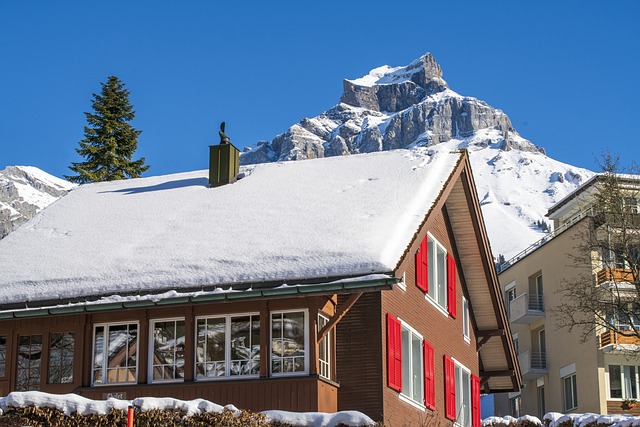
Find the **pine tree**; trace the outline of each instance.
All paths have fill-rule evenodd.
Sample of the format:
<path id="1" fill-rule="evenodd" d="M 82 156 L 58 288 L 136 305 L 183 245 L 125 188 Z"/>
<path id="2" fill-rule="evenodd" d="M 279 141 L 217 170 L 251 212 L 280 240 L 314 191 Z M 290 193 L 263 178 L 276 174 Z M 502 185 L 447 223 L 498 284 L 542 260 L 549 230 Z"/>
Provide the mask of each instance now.
<path id="1" fill-rule="evenodd" d="M 106 83 L 101 83 L 102 89 L 100 95 L 93 94 L 92 108 L 95 113 L 85 113 L 88 125 L 84 127 L 85 138 L 79 142 L 80 147 L 75 150 L 86 159 L 82 162 L 73 162 L 69 168 L 78 175 L 64 177 L 68 180 L 80 184 L 84 183 L 125 179 L 138 177 L 150 167 L 145 164 L 145 157 L 135 160 L 131 160 L 137 148 L 137 138 L 141 132 L 128 123 L 136 116 L 133 107 L 129 101 L 129 91 L 124 88 L 124 84 L 115 76 L 109 76 Z"/>

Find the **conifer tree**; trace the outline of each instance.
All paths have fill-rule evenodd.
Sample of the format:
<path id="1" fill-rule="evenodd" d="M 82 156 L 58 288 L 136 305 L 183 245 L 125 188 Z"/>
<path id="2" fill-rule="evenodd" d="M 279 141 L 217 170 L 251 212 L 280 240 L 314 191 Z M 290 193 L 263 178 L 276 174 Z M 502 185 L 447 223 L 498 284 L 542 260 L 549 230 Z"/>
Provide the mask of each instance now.
<path id="1" fill-rule="evenodd" d="M 124 84 L 115 76 L 109 76 L 106 83 L 101 83 L 102 89 L 100 94 L 93 94 L 92 108 L 94 113 L 85 113 L 88 125 L 84 127 L 84 139 L 79 142 L 80 147 L 75 150 L 86 159 L 82 162 L 73 162 L 69 168 L 78 175 L 64 177 L 68 180 L 80 184 L 84 183 L 125 179 L 138 177 L 150 167 L 145 164 L 145 157 L 135 160 L 131 160 L 137 148 L 137 138 L 141 132 L 128 123 L 136 116 L 133 107 L 129 101 L 129 91 L 125 89 Z"/>

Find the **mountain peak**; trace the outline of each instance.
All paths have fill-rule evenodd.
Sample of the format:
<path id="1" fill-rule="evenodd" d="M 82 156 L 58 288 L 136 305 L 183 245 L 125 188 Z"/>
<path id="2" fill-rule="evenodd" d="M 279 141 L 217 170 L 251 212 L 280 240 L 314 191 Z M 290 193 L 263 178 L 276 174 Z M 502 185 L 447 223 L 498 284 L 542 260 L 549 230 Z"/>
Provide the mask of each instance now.
<path id="1" fill-rule="evenodd" d="M 29 219 L 39 211 L 70 191 L 75 185 L 47 173 L 35 167 L 27 166 L 9 166 L 0 171 L 0 239 Z"/>
<path id="2" fill-rule="evenodd" d="M 448 89 L 447 83 L 442 79 L 442 70 L 431 54 L 427 53 L 406 66 L 392 67 L 386 65 L 373 69 L 366 75 L 357 79 L 345 79 L 343 83 L 344 91 L 340 99 L 342 103 L 375 111 L 387 111 L 394 112 L 403 110 L 416 103 L 420 102 L 429 96 Z"/>

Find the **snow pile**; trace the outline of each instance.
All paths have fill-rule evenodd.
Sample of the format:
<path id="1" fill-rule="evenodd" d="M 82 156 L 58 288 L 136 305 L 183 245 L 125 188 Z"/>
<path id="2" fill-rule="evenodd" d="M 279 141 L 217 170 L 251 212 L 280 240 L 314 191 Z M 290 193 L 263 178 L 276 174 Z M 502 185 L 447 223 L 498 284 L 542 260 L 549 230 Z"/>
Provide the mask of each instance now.
<path id="1" fill-rule="evenodd" d="M 268 419 L 274 422 L 279 422 L 298 426 L 321 427 L 334 427 L 341 424 L 349 426 L 355 426 L 376 425 L 368 416 L 356 411 L 343 411 L 336 413 L 297 413 L 273 410 L 261 412 L 266 415 Z"/>
<path id="2" fill-rule="evenodd" d="M 537 417 L 526 415 L 519 418 L 515 418 L 510 416 L 500 417 L 495 416 L 486 418 L 482 422 L 482 427 L 532 427 L 536 426 L 557 427 L 587 427 L 591 426 L 606 427 L 640 427 L 640 416 L 635 416 L 624 414 L 618 414 L 602 415 L 590 413 L 580 414 L 575 413 L 567 414 L 563 414 L 555 412 L 550 412 L 544 415 L 542 423 Z"/>
<path id="3" fill-rule="evenodd" d="M 10 407 L 42 407 L 56 409 L 68 416 L 77 413 L 81 415 L 106 414 L 111 410 L 126 410 L 132 406 L 142 412 L 160 410 L 179 411 L 187 417 L 207 413 L 220 413 L 224 410 L 229 410 L 235 414 L 240 412 L 235 406 L 231 405 L 222 406 L 203 399 L 198 399 L 187 401 L 171 398 L 160 398 L 148 397 L 131 400 L 122 400 L 110 398 L 105 401 L 98 401 L 89 399 L 73 394 L 60 395 L 33 391 L 29 392 L 13 392 L 5 397 L 0 397 L 0 416 Z M 358 411 L 345 411 L 334 413 L 298 413 L 274 410 L 261 412 L 271 421 L 290 424 L 296 426 L 321 427 L 334 427 L 341 424 L 348 426 L 356 427 L 376 424 L 368 417 Z"/>

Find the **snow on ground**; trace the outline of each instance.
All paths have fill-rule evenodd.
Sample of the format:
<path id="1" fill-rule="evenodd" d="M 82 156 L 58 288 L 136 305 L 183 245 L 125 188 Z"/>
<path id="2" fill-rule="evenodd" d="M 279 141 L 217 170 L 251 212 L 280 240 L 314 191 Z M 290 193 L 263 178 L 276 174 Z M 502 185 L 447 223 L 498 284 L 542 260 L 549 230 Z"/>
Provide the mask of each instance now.
<path id="1" fill-rule="evenodd" d="M 597 425 L 601 427 L 636 427 L 640 426 L 640 416 L 634 416 L 627 414 L 618 414 L 602 415 L 589 413 L 581 414 L 574 413 L 568 414 L 564 414 L 553 412 L 549 412 L 543 417 L 544 423 L 537 417 L 528 415 L 516 418 L 510 416 L 500 417 L 495 416 L 486 418 L 482 422 L 482 427 L 492 427 L 521 426 L 526 427 L 548 425 L 548 427 L 558 427 L 561 425 L 570 423 L 575 427 L 585 427 L 589 425 Z"/>
<path id="2" fill-rule="evenodd" d="M 92 400 L 73 394 L 67 394 L 61 395 L 32 391 L 30 392 L 13 392 L 5 397 L 0 397 L 0 415 L 10 407 L 25 407 L 29 406 L 54 408 L 70 416 L 75 412 L 81 415 L 100 414 L 107 414 L 111 409 L 120 410 L 126 410 L 132 406 L 143 412 L 154 410 L 177 410 L 183 412 L 187 417 L 209 412 L 219 413 L 226 409 L 235 412 L 240 411 L 233 405 L 222 406 L 203 399 L 198 399 L 187 401 L 170 398 L 157 398 L 149 397 L 130 400 L 121 400 L 112 398 L 102 401 Z M 334 427 L 340 424 L 356 427 L 375 424 L 368 416 L 356 411 L 345 411 L 334 413 L 298 413 L 274 410 L 263 411 L 269 420 L 287 423 L 297 426 L 320 427 Z"/>

